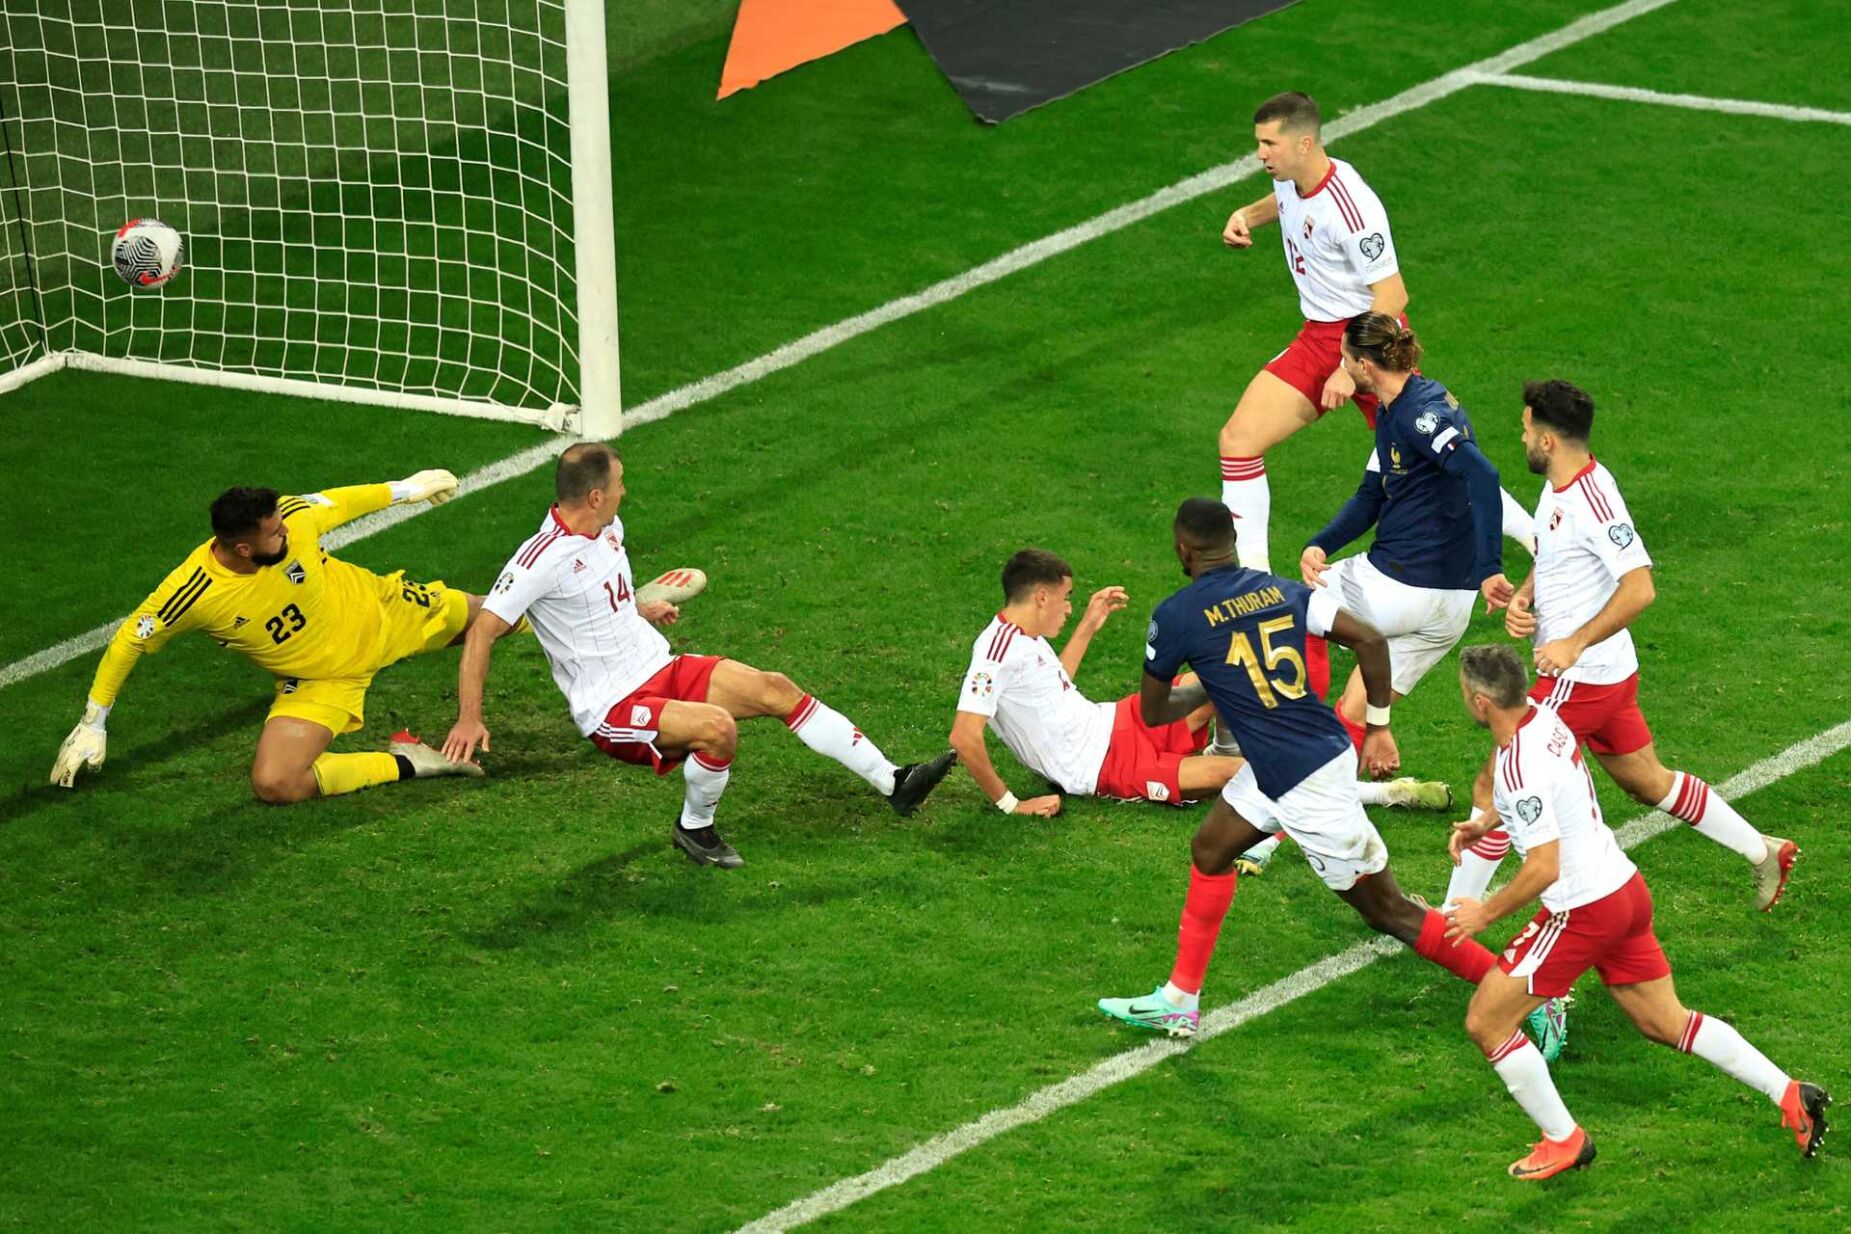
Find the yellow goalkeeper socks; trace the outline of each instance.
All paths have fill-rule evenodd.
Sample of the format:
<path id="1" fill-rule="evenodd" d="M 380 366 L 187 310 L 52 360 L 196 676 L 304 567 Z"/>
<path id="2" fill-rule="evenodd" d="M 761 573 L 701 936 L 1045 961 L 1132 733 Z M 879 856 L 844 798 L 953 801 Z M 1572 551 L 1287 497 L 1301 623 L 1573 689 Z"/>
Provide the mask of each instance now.
<path id="1" fill-rule="evenodd" d="M 509 632 L 514 634 L 525 633 L 531 633 L 533 629 L 532 625 L 528 618 L 523 614 L 511 628 Z"/>
<path id="2" fill-rule="evenodd" d="M 411 777 L 401 775 L 401 759 L 389 753 L 359 753 L 341 754 L 325 753 L 314 761 L 312 768 L 322 796 L 335 796 L 354 792 L 377 785 Z"/>

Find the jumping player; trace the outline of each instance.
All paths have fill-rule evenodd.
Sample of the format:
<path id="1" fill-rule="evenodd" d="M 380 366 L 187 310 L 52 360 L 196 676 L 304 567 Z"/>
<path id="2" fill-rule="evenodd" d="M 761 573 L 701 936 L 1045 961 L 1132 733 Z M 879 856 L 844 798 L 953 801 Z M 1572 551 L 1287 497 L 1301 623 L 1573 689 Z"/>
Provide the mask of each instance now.
<path id="1" fill-rule="evenodd" d="M 947 773 L 955 757 L 949 750 L 929 761 L 898 768 L 849 720 L 803 691 L 782 673 L 764 672 L 719 656 L 675 655 L 654 625 L 678 621 L 679 609 L 665 600 L 638 603 L 618 508 L 624 496 L 623 465 L 615 450 L 601 442 L 571 445 L 561 455 L 556 472 L 557 503 L 506 565 L 465 645 L 459 672 L 459 717 L 444 745 L 445 756 L 461 762 L 490 747 L 481 706 L 494 642 L 525 615 L 530 620 L 580 731 L 612 759 L 653 768 L 658 776 L 683 766 L 686 798 L 671 833 L 673 843 L 697 864 L 737 869 L 744 862 L 714 827 L 715 810 L 730 778 L 737 739 L 736 719 L 777 716 L 812 750 L 836 760 L 872 785 L 901 816 L 910 815 Z"/>
<path id="2" fill-rule="evenodd" d="M 100 768 L 106 755 L 106 720 L 127 678 L 142 656 L 158 652 L 175 634 L 197 629 L 275 676 L 275 695 L 249 770 L 252 790 L 264 802 L 286 804 L 413 778 L 482 773 L 479 767 L 450 762 L 405 732 L 394 737 L 386 753 L 327 753 L 336 736 L 362 728 L 366 691 L 375 673 L 393 662 L 453 645 L 477 617 L 482 598 L 436 583 L 406 581 L 402 571 L 382 576 L 329 555 L 320 538 L 343 524 L 392 504 L 447 502 L 459 485 L 449 471 L 427 469 L 401 481 L 329 489 L 300 496 L 282 496 L 268 488 L 236 487 L 223 492 L 209 507 L 213 537 L 190 553 L 116 630 L 96 670 L 82 720 L 64 740 L 51 773 L 52 782 L 69 789 L 82 767 Z"/>
<path id="3" fill-rule="evenodd" d="M 1752 866 L 1757 906 L 1770 911 L 1782 896 L 1800 849 L 1793 841 L 1760 833 L 1701 779 L 1663 766 L 1638 703 L 1639 664 L 1629 628 L 1655 599 L 1651 560 L 1610 471 L 1595 460 L 1589 447 L 1595 407 L 1591 396 L 1565 381 L 1531 382 L 1524 387 L 1523 440 L 1530 471 L 1547 479 L 1534 517 L 1539 549 L 1533 573 L 1518 590 L 1505 615 L 1509 635 L 1533 641 L 1536 678 L 1531 697 L 1552 707 L 1634 801 L 1666 811 L 1740 856 Z M 1465 855 L 1447 898 L 1480 898 L 1509 845 L 1503 830 L 1494 828 Z M 1491 781 L 1488 766 L 1474 785 L 1474 807 L 1482 814 L 1490 807 Z"/>
<path id="4" fill-rule="evenodd" d="M 1223 500 L 1240 522 L 1240 564 L 1269 572 L 1270 491 L 1264 465 L 1265 452 L 1332 409 L 1352 400 L 1373 427 L 1378 396 L 1360 388 L 1341 362 L 1339 339 L 1348 320 L 1370 311 L 1401 320 L 1410 297 L 1400 271 L 1390 222 L 1381 201 L 1350 164 L 1326 154 L 1321 141 L 1321 115 L 1313 98 L 1290 91 L 1266 100 L 1253 115 L 1258 160 L 1275 182 L 1271 193 L 1233 212 L 1222 234 L 1223 242 L 1236 250 L 1252 247 L 1254 229 L 1276 221 L 1305 322 L 1298 335 L 1251 380 L 1219 435 Z M 1530 535 L 1527 516 L 1513 500 L 1504 497 L 1501 517 L 1506 533 L 1527 545 Z"/>
<path id="5" fill-rule="evenodd" d="M 1526 694 L 1527 675 L 1514 648 L 1478 645 L 1461 653 L 1461 688 L 1467 713 L 1494 736 L 1494 816 L 1508 832 L 1523 861 L 1515 877 L 1486 904 L 1469 897 L 1454 905 L 1448 937 L 1468 943 L 1487 927 L 1540 897 L 1541 909 L 1481 981 L 1468 1010 L 1466 1028 L 1544 1138 L 1507 1170 L 1515 1178 L 1539 1180 L 1594 1161 L 1595 1144 L 1562 1104 L 1547 1067 L 1519 1026 L 1547 997 L 1566 995 L 1580 974 L 1594 967 L 1616 1001 L 1646 1038 L 1699 1056 L 1775 1103 L 1805 1158 L 1813 1156 L 1826 1133 L 1829 1096 L 1820 1086 L 1791 1079 L 1727 1023 L 1684 1007 L 1675 990 L 1669 965 L 1653 930 L 1653 903 L 1645 881 L 1605 824 L 1575 733 L 1560 714 Z M 1484 836 L 1490 822 L 1458 823 L 1451 844 L 1456 856 Z"/>
<path id="6" fill-rule="evenodd" d="M 1444 917 L 1402 893 L 1389 866 L 1386 846 L 1363 810 L 1357 791 L 1359 753 L 1331 710 L 1310 692 L 1305 645 L 1308 636 L 1326 637 L 1355 652 L 1368 699 L 1360 764 L 1376 777 L 1392 773 L 1400 761 L 1389 726 L 1392 672 L 1387 638 L 1340 606 L 1332 590 L 1311 588 L 1245 568 L 1236 561 L 1234 524 L 1220 502 L 1194 497 L 1182 503 L 1174 523 L 1175 551 L 1192 583 L 1159 605 L 1150 625 L 1140 700 L 1143 722 L 1155 726 L 1174 722 L 1212 699 L 1220 719 L 1234 729 L 1248 760 L 1218 796 L 1194 837 L 1189 888 L 1180 923 L 1177 960 L 1169 981 L 1145 998 L 1100 999 L 1099 1010 L 1126 1023 L 1179 1036 L 1194 1035 L 1199 1025 L 1199 993 L 1220 927 L 1236 890 L 1235 858 L 1252 845 L 1283 830 L 1297 843 L 1327 886 L 1352 906 L 1372 929 L 1399 938 L 1423 957 L 1476 984 L 1493 965 L 1496 957 L 1477 943 L 1448 944 Z M 1179 689 L 1173 680 L 1184 661 L 1192 666 L 1200 681 Z"/>

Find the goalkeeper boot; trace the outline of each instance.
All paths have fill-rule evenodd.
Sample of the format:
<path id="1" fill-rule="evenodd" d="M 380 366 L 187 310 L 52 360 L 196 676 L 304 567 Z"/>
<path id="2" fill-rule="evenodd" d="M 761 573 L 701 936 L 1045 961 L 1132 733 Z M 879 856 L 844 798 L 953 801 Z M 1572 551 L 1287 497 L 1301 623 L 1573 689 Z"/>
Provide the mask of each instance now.
<path id="1" fill-rule="evenodd" d="M 1453 797 L 1449 785 L 1443 782 L 1422 781 L 1412 777 L 1401 777 L 1385 783 L 1385 805 L 1391 807 L 1443 810 L 1452 807 Z"/>
<path id="2" fill-rule="evenodd" d="M 902 817 L 911 816 L 947 774 L 956 761 L 956 752 L 948 750 L 928 761 L 907 765 L 896 770 L 894 791 L 887 798 L 893 809 Z"/>
<path id="3" fill-rule="evenodd" d="M 1565 995 L 1548 999 L 1526 1017 L 1526 1024 L 1531 1038 L 1546 1063 L 1553 1063 L 1560 1057 L 1568 1038 L 1568 1010 L 1574 1001 L 1571 996 Z"/>
<path id="4" fill-rule="evenodd" d="M 1136 1027 L 1164 1033 L 1172 1037 L 1193 1037 L 1199 1028 L 1200 1010 L 1183 1010 L 1171 1005 L 1160 986 L 1153 994 L 1142 998 L 1113 999 L 1107 998 L 1098 1000 L 1097 1007 L 1104 1014 Z"/>
<path id="5" fill-rule="evenodd" d="M 712 825 L 692 830 L 680 826 L 679 811 L 672 832 L 672 843 L 697 864 L 727 869 L 741 868 L 744 863 L 742 857 L 723 839 Z"/>
<path id="6" fill-rule="evenodd" d="M 1539 1181 L 1569 1170 L 1582 1168 L 1593 1162 L 1596 1156 L 1594 1141 L 1578 1125 L 1567 1139 L 1560 1141 L 1545 1138 L 1532 1146 L 1532 1151 L 1525 1157 L 1511 1164 L 1507 1171 L 1511 1177 L 1527 1180 Z"/>
<path id="7" fill-rule="evenodd" d="M 1765 912 L 1774 908 L 1784 893 L 1793 867 L 1800 853 L 1798 846 L 1792 841 L 1772 836 L 1762 835 L 1767 850 L 1764 859 L 1754 867 L 1754 877 L 1758 908 Z"/>
<path id="8" fill-rule="evenodd" d="M 414 778 L 429 778 L 458 775 L 479 778 L 485 775 L 484 768 L 473 762 L 454 762 L 444 757 L 442 753 L 422 742 L 420 738 L 402 729 L 389 740 L 388 752 L 407 761 L 413 769 Z"/>
<path id="9" fill-rule="evenodd" d="M 1832 1103 L 1829 1094 L 1818 1085 L 1797 1081 L 1791 1081 L 1781 1101 L 1782 1127 L 1793 1130 L 1802 1157 L 1810 1158 L 1814 1156 L 1828 1129 L 1825 1110 Z"/>
<path id="10" fill-rule="evenodd" d="M 1235 859 L 1235 869 L 1238 874 L 1245 877 L 1258 877 L 1266 871 L 1281 842 L 1277 835 L 1258 842 Z"/>

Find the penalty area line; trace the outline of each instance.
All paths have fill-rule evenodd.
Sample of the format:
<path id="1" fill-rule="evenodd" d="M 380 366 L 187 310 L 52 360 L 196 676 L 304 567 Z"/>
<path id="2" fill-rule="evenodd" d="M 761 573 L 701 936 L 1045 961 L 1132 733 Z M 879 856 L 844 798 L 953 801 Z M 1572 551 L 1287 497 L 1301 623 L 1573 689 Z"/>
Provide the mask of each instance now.
<path id="1" fill-rule="evenodd" d="M 1845 112 L 1748 100 L 1659 92 L 1641 88 L 1503 73 L 1479 73 L 1474 75 L 1474 84 L 1502 87 L 1537 92 L 1579 96 L 1798 122 L 1812 122 L 1851 125 L 1851 112 Z"/>
<path id="2" fill-rule="evenodd" d="M 1306 967 L 1227 1006 L 1206 1013 L 1194 1042 L 1160 1039 L 1113 1056 L 1064 1081 L 1037 1090 L 1015 1106 L 996 1110 L 928 1141 L 860 1175 L 844 1179 L 739 1228 L 736 1234 L 777 1234 L 814 1221 L 934 1169 L 961 1154 L 1018 1127 L 1029 1125 L 1147 1071 L 1160 1063 L 1361 970 L 1381 958 L 1407 950 L 1400 942 L 1379 935 Z M 1738 799 L 1814 765 L 1851 745 L 1850 719 L 1750 766 L 1715 789 L 1725 799 Z M 1627 822 L 1615 832 L 1623 848 L 1631 849 L 1681 825 L 1677 819 L 1652 810 Z"/>

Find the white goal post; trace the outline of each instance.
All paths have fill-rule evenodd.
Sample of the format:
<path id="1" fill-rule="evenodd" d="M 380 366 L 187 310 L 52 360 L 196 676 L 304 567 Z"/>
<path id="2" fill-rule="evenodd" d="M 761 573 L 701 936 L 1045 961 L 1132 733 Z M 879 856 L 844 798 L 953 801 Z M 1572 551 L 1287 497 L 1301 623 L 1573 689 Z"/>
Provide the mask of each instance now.
<path id="1" fill-rule="evenodd" d="M 621 419 L 604 0 L 5 0 L 0 5 L 0 393 L 64 367 L 526 422 L 587 437 L 617 436 Z M 119 225 L 135 217 L 161 218 L 184 235 L 186 265 L 163 289 L 133 288 L 114 274 L 109 247 Z"/>

